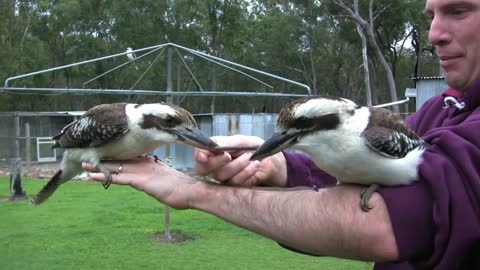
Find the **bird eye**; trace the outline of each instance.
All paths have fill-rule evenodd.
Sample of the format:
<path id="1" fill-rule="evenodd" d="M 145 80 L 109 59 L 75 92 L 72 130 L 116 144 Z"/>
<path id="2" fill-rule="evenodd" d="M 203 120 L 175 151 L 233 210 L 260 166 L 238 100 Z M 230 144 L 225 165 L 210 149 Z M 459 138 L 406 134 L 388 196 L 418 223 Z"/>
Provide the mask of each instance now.
<path id="1" fill-rule="evenodd" d="M 311 127 L 312 125 L 312 120 L 313 119 L 302 116 L 302 117 L 297 118 L 293 125 L 296 129 L 306 129 Z"/>
<path id="2" fill-rule="evenodd" d="M 174 117 L 170 116 L 167 116 L 164 120 L 164 125 L 167 127 L 172 127 L 176 125 L 177 121 Z"/>

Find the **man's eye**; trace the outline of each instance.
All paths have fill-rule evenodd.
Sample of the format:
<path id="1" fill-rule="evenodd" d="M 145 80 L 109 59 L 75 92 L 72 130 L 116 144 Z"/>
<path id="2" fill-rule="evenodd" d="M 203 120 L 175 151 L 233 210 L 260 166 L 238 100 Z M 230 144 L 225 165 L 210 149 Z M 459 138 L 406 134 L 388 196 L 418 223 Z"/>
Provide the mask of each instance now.
<path id="1" fill-rule="evenodd" d="M 464 8 L 455 8 L 457 9 L 452 9 L 450 12 L 451 15 L 458 17 L 464 16 L 467 12 L 468 10 Z"/>

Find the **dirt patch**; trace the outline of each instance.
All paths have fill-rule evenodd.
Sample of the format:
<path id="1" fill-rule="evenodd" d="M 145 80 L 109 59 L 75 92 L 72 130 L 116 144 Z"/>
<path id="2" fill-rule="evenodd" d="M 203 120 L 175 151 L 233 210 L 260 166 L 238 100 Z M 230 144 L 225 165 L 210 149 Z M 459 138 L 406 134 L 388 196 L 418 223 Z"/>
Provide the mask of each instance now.
<path id="1" fill-rule="evenodd" d="M 56 172 L 60 168 L 60 163 L 35 163 L 31 165 L 29 170 L 24 163 L 22 166 L 22 177 L 26 177 L 38 179 L 50 179 Z M 213 181 L 207 177 L 201 177 L 196 175 L 192 168 L 178 170 L 186 174 L 198 180 Z M 0 176 L 10 176 L 10 171 L 9 164 L 4 162 L 0 162 Z M 72 180 L 77 180 L 86 181 L 90 180 L 87 173 L 83 173 Z"/>
<path id="2" fill-rule="evenodd" d="M 50 179 L 56 172 L 60 168 L 60 163 L 35 163 L 31 164 L 29 168 L 24 164 L 22 164 L 22 177 L 25 177 L 37 179 Z M 10 176 L 10 169 L 9 164 L 5 163 L 0 163 L 0 176 Z M 86 173 L 78 176 L 72 180 L 89 180 Z"/>
<path id="3" fill-rule="evenodd" d="M 195 240 L 195 237 L 179 232 L 174 231 L 170 233 L 170 237 L 168 239 L 166 236 L 164 232 L 160 232 L 151 234 L 151 239 L 163 243 L 167 243 L 174 244 L 187 242 Z"/>
<path id="4" fill-rule="evenodd" d="M 41 179 L 48 179 L 52 177 L 58 169 L 61 163 L 33 163 L 29 168 L 24 164 L 22 164 L 22 176 L 27 177 Z M 10 175 L 10 164 L 4 163 L 0 163 L 0 176 L 6 176 Z"/>

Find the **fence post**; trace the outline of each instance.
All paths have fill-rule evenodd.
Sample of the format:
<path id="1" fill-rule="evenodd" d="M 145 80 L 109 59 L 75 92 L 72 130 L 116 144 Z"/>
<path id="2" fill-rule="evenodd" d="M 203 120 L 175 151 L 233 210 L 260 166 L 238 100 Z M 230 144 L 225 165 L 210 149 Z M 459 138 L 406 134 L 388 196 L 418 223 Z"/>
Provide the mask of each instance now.
<path id="1" fill-rule="evenodd" d="M 10 168 L 10 200 L 14 201 L 18 200 L 22 200 L 26 199 L 26 194 L 23 188 L 22 182 L 21 177 L 22 179 L 21 166 L 22 166 L 22 162 L 20 158 L 15 158 L 12 162 Z"/>
<path id="2" fill-rule="evenodd" d="M 20 121 L 20 116 L 17 114 L 15 114 L 15 120 L 14 124 L 15 128 L 15 158 L 20 158 Z"/>
<path id="3" fill-rule="evenodd" d="M 26 172 L 29 173 L 30 173 L 31 167 L 31 145 L 30 130 L 30 126 L 28 122 L 26 122 L 25 125 L 25 139 L 26 157 Z"/>
<path id="4" fill-rule="evenodd" d="M 164 210 L 164 223 L 165 231 L 164 229 L 165 238 L 168 242 L 169 241 L 173 238 L 172 237 L 170 229 L 170 207 L 167 205 L 165 205 Z M 168 144 L 166 144 L 166 156 L 164 162 L 167 165 L 171 167 L 172 167 L 172 164 L 170 154 L 170 145 Z"/>

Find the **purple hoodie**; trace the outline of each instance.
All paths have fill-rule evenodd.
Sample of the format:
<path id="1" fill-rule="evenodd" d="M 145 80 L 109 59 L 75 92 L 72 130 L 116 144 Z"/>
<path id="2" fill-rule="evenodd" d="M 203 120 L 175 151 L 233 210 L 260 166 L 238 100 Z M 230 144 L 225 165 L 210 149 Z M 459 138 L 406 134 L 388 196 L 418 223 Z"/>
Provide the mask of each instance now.
<path id="1" fill-rule="evenodd" d="M 430 145 L 423 155 L 423 161 L 419 167 L 419 181 L 412 185 L 392 187 L 382 187 L 378 191 L 385 200 L 390 216 L 399 251 L 400 258 L 398 262 L 376 264 L 374 269 L 381 270 L 406 269 L 480 269 L 480 81 L 478 81 L 463 94 L 452 89 L 448 89 L 442 95 L 436 96 L 427 101 L 417 113 L 406 119 L 407 123 Z M 288 186 L 327 186 L 335 184 L 335 179 L 317 168 L 311 159 L 301 154 L 285 153 L 287 162 Z M 444 104 L 445 97 L 456 97 L 448 102 L 449 107 Z"/>

